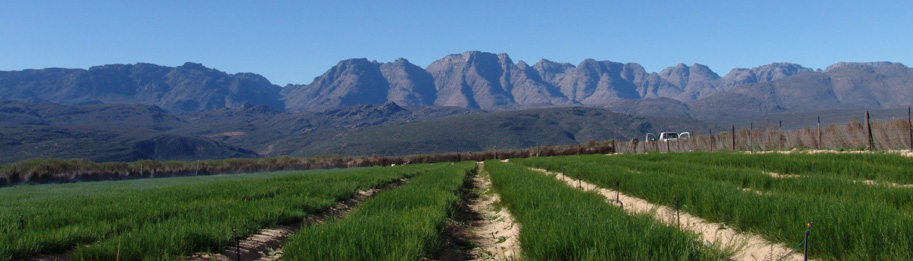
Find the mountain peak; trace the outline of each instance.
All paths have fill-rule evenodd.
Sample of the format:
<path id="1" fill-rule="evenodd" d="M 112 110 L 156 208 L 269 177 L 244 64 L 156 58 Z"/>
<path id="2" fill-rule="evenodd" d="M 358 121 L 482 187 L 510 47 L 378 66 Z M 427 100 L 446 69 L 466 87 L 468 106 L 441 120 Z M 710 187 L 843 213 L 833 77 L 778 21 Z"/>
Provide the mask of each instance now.
<path id="1" fill-rule="evenodd" d="M 904 66 L 903 64 L 883 61 L 881 62 L 839 62 L 831 65 L 826 68 L 825 71 L 829 71 L 833 69 L 841 68 L 846 67 L 864 67 L 879 68 L 879 67 L 895 65 Z"/>
<path id="2" fill-rule="evenodd" d="M 201 63 L 186 62 L 181 66 L 180 67 L 185 69 L 200 70 L 206 70 L 210 69 L 202 65 Z"/>

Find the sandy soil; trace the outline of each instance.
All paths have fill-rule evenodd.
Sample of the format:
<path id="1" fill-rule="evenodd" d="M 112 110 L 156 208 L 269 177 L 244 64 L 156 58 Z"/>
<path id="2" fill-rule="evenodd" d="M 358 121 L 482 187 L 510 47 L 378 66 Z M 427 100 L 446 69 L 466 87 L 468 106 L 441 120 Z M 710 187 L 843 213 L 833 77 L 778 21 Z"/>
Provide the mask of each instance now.
<path id="1" fill-rule="evenodd" d="M 799 175 L 785 174 L 781 174 L 774 172 L 772 172 L 762 171 L 762 173 L 770 176 L 776 178 L 797 178 L 802 177 Z"/>
<path id="2" fill-rule="evenodd" d="M 882 186 L 894 188 L 913 188 L 913 184 L 902 184 L 887 182 L 878 182 L 873 180 L 855 181 L 856 180 L 852 181 L 855 183 L 859 183 L 872 186 Z"/>
<path id="3" fill-rule="evenodd" d="M 476 247 L 469 253 L 475 260 L 506 260 L 519 259 L 520 255 L 519 238 L 520 225 L 516 223 L 506 208 L 498 208 L 494 205 L 500 200 L 499 195 L 490 190 L 491 183 L 489 174 L 484 171 L 484 163 L 479 162 L 479 173 L 473 180 L 475 188 L 479 191 L 479 197 L 470 201 L 469 207 L 475 212 L 479 214 L 480 219 L 475 221 L 471 225 L 471 240 Z"/>
<path id="4" fill-rule="evenodd" d="M 289 235 L 300 230 L 301 226 L 309 226 L 323 223 L 327 218 L 332 217 L 343 218 L 355 206 L 380 192 L 398 187 L 407 181 L 404 179 L 399 179 L 381 189 L 372 189 L 365 191 L 358 191 L 355 197 L 343 202 L 339 202 L 328 210 L 314 215 L 310 215 L 301 223 L 290 226 L 282 226 L 259 230 L 256 234 L 252 235 L 247 238 L 240 241 L 240 250 L 241 260 L 277 260 L 281 259 L 282 253 L 281 248 L 285 243 Z M 211 254 L 201 253 L 195 254 L 184 260 L 236 260 L 238 248 L 234 246 L 230 246 L 218 254 Z"/>
<path id="5" fill-rule="evenodd" d="M 667 224 L 679 226 L 685 230 L 691 231 L 699 235 L 701 240 L 709 245 L 733 252 L 732 259 L 737 260 L 775 260 L 790 252 L 791 248 L 782 244 L 775 244 L 767 241 L 759 235 L 748 233 L 741 233 L 721 223 L 713 223 L 685 213 L 680 213 L 677 219 L 674 208 L 653 204 L 644 200 L 618 193 L 618 198 L 623 209 L 633 214 L 640 214 L 645 213 L 652 214 L 655 219 Z M 543 169 L 531 168 L 532 170 L 554 176 L 558 179 L 564 181 L 570 186 L 588 191 L 595 191 L 602 195 L 609 201 L 616 205 L 616 191 L 600 188 L 594 185 L 567 177 L 560 173 L 550 172 Z M 783 260 L 801 260 L 801 254 L 794 253 Z"/>
<path id="6" fill-rule="evenodd" d="M 827 153 L 838 154 L 872 154 L 881 153 L 896 154 L 907 157 L 913 157 L 913 151 L 909 150 L 888 150 L 866 151 L 847 151 L 825 150 L 804 150 L 792 149 L 794 150 L 772 151 L 755 151 L 753 152 L 747 151 L 743 153 L 750 154 L 766 154 L 770 153 L 793 154 L 823 154 Z"/>

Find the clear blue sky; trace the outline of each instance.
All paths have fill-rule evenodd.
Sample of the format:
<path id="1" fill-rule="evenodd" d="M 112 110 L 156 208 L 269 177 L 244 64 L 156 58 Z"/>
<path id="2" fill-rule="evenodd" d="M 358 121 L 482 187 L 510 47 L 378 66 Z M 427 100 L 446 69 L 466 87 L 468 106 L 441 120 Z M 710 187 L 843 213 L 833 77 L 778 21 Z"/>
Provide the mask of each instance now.
<path id="1" fill-rule="evenodd" d="M 639 63 L 652 73 L 680 63 L 706 65 L 722 76 L 735 67 L 749 68 L 774 62 L 791 62 L 814 68 L 823 68 L 835 62 L 893 61 L 913 66 L 913 1 L 706 1 L 549 1 L 543 4 L 523 1 L 324 1 L 303 3 L 296 1 L 10 1 L 0 1 L 0 70 L 55 67 L 82 68 L 104 64 L 145 62 L 176 67 L 189 60 L 231 73 L 252 72 L 264 75 L 275 84 L 308 83 L 342 59 L 365 58 L 387 63 L 403 56 L 421 68 L 448 54 L 472 50 L 509 54 L 513 60 L 534 63 L 541 58 L 575 64 L 586 58 Z"/>

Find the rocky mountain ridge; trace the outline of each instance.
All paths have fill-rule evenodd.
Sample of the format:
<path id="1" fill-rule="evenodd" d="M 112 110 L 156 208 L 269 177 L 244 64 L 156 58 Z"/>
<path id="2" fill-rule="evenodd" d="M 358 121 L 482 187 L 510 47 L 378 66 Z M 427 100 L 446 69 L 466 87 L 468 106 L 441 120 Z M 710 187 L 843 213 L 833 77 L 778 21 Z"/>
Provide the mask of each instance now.
<path id="1" fill-rule="evenodd" d="M 282 110 L 322 111 L 358 105 L 376 105 L 393 102 L 403 106 L 450 106 L 489 110 L 509 110 L 525 108 L 579 106 L 600 107 L 637 114 L 644 110 L 653 115 L 677 115 L 712 121 L 741 116 L 847 108 L 890 108 L 910 105 L 913 101 L 913 70 L 903 64 L 884 62 L 862 63 L 838 63 L 819 71 L 789 63 L 774 63 L 753 68 L 735 68 L 722 77 L 706 66 L 678 64 L 658 72 L 647 72 L 638 64 L 585 59 L 576 65 L 542 59 L 531 66 L 523 61 L 514 63 L 508 55 L 472 51 L 446 56 L 423 69 L 402 58 L 384 64 L 363 58 L 343 60 L 309 84 L 276 86 L 260 75 L 249 73 L 229 74 L 193 63 L 170 67 L 148 64 L 95 66 L 87 70 L 54 68 L 38 70 L 0 71 L 0 99 L 72 105 L 101 103 L 110 104 L 140 104 L 155 105 L 173 113 L 190 113 L 223 108 L 237 108 L 244 104 L 261 105 Z"/>

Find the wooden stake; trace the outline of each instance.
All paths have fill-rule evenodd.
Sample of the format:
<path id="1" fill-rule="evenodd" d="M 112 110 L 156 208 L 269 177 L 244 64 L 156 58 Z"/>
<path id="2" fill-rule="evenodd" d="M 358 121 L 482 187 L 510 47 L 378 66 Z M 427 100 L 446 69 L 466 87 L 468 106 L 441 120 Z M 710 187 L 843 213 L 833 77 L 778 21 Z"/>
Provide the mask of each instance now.
<path id="1" fill-rule="evenodd" d="M 732 125 L 731 130 L 731 148 L 734 152 L 736 150 L 735 145 L 735 130 L 734 125 Z"/>
<path id="2" fill-rule="evenodd" d="M 779 123 L 777 131 L 778 133 L 778 150 L 782 150 L 782 120 L 779 120 Z"/>
<path id="3" fill-rule="evenodd" d="M 870 117 L 869 111 L 867 110 L 865 114 L 866 128 L 867 132 L 868 144 L 868 150 L 873 150 L 875 149 L 873 136 L 871 128 Z"/>
<path id="4" fill-rule="evenodd" d="M 712 128 L 710 128 L 709 131 L 709 151 L 711 152 L 713 151 L 714 143 L 714 137 L 712 133 Z"/>
<path id="5" fill-rule="evenodd" d="M 753 151 L 752 140 L 753 122 L 752 123 L 751 121 L 750 126 L 748 133 L 748 143 L 749 151 Z"/>
<path id="6" fill-rule="evenodd" d="M 696 138 L 697 140 L 696 134 L 697 133 L 692 130 L 689 132 L 690 146 L 691 151 L 695 151 L 696 149 Z"/>
<path id="7" fill-rule="evenodd" d="M 816 149 L 820 149 L 821 146 L 820 145 L 822 142 L 821 137 L 822 139 L 820 116 L 818 116 L 817 119 L 817 134 Z"/>

